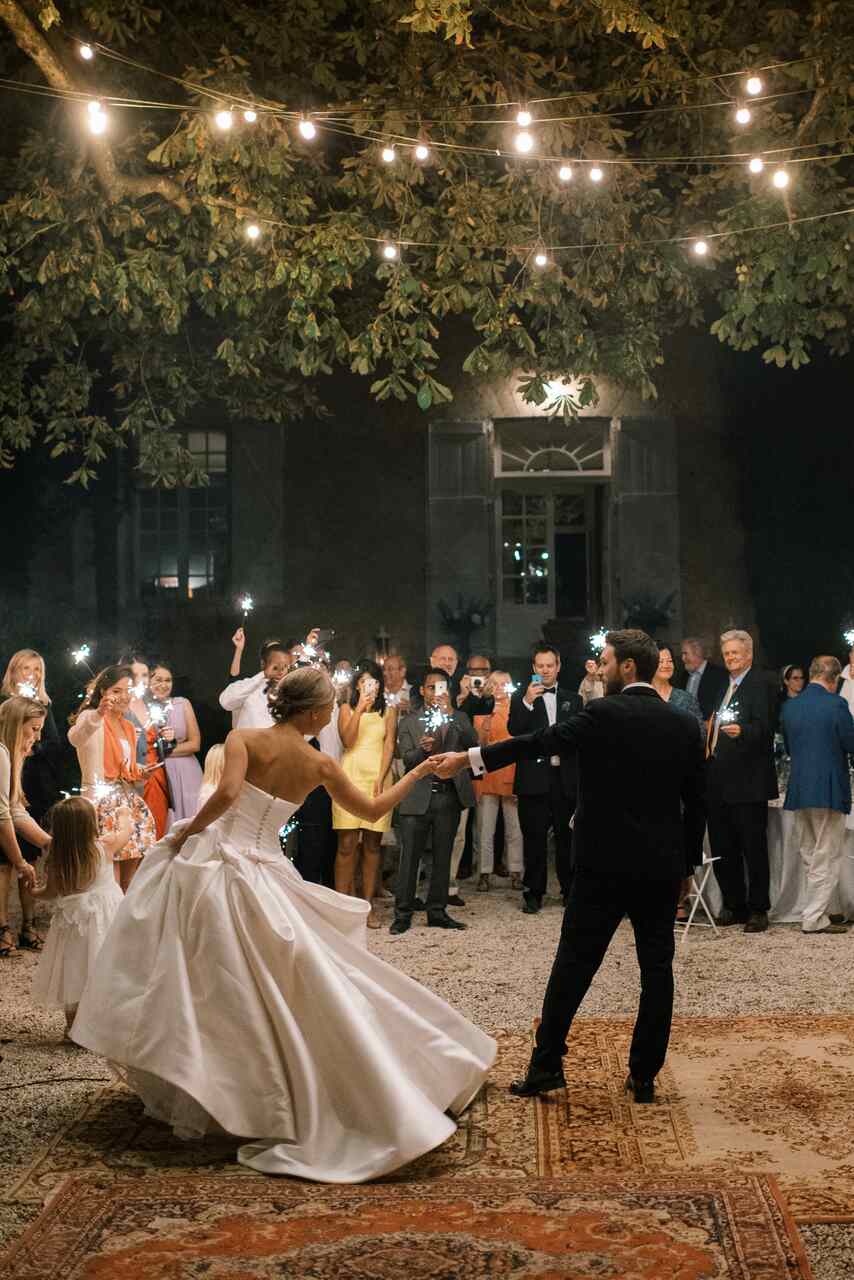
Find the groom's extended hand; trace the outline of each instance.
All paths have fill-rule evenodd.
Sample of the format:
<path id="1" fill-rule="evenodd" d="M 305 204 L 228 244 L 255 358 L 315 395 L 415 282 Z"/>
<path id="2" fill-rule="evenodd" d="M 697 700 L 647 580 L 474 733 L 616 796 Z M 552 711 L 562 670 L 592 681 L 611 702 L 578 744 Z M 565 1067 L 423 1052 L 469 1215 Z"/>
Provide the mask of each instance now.
<path id="1" fill-rule="evenodd" d="M 468 752 L 447 752 L 434 757 L 435 766 L 434 771 L 435 775 L 444 780 L 450 779 L 467 767 L 469 762 Z"/>

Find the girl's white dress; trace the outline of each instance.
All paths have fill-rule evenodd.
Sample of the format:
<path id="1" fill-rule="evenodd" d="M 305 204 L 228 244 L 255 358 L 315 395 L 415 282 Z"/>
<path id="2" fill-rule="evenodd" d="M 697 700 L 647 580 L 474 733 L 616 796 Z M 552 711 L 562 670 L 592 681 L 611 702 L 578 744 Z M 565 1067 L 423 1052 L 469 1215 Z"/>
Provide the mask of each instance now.
<path id="1" fill-rule="evenodd" d="M 118 1065 L 149 1111 L 185 1136 L 220 1129 L 245 1139 L 237 1158 L 254 1171 L 354 1184 L 386 1174 L 444 1142 L 456 1130 L 453 1118 L 478 1092 L 495 1057 L 496 1043 L 433 993 L 368 952 L 366 942 L 368 903 L 307 882 L 282 854 L 278 834 L 298 806 L 245 783 L 234 807 L 199 835 L 189 838 L 177 856 L 168 837 L 149 849 L 123 901 L 70 1033 L 74 1040 Z"/>
<path id="2" fill-rule="evenodd" d="M 94 971 L 99 952 L 112 922 L 123 900 L 123 894 L 114 877 L 113 862 L 98 845 L 102 855 L 94 882 L 81 893 L 60 897 L 54 901 L 51 927 L 34 976 L 32 995 L 35 1003 L 49 1007 L 70 1008 L 78 1004 L 88 980 Z"/>

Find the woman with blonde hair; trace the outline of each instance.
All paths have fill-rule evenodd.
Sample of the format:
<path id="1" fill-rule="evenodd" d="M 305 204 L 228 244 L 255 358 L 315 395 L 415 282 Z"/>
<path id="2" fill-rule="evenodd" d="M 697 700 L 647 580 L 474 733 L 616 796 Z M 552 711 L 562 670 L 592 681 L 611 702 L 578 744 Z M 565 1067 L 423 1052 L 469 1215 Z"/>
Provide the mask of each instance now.
<path id="1" fill-rule="evenodd" d="M 217 789 L 221 780 L 225 762 L 225 743 L 217 743 L 210 747 L 205 757 L 204 768 L 201 787 L 198 794 L 196 812 L 198 812 Z"/>
<path id="2" fill-rule="evenodd" d="M 63 749 L 46 686 L 45 664 L 41 655 L 33 649 L 22 649 L 13 654 L 8 664 L 0 689 L 0 694 L 7 697 L 18 695 L 36 699 L 46 710 L 40 737 L 23 764 L 22 783 L 27 799 L 29 815 L 39 824 L 61 795 L 61 768 Z M 42 851 L 19 835 L 19 845 L 26 860 L 32 864 L 36 862 Z"/>
<path id="3" fill-rule="evenodd" d="M 137 732 L 127 715 L 131 699 L 131 668 L 126 666 L 110 666 L 100 672 L 78 711 L 70 718 L 69 741 L 77 753 L 81 771 L 81 794 L 96 806 L 100 836 L 113 834 L 117 826 L 117 815 L 122 808 L 130 809 L 132 824 L 131 836 L 114 858 L 116 879 L 123 890 L 127 891 L 140 860 L 156 838 L 154 818 L 135 786 L 145 778 L 146 769 L 137 762 Z"/>
<path id="4" fill-rule="evenodd" d="M 38 739 L 45 717 L 45 706 L 35 699 L 14 695 L 0 705 L 0 958 L 7 958 L 15 952 L 15 942 L 8 925 L 8 905 L 13 870 L 18 872 L 22 925 L 17 945 L 21 948 L 39 951 L 44 941 L 34 927 L 35 903 L 32 892 L 36 880 L 34 868 L 24 857 L 18 839 L 18 833 L 41 853 L 49 844 L 50 836 L 28 815 L 26 797 L 22 787 L 23 764 Z"/>
<path id="5" fill-rule="evenodd" d="M 394 786 L 370 796 L 353 783 L 335 761 L 310 745 L 331 719 L 336 693 L 327 673 L 309 666 L 284 676 L 271 703 L 274 727 L 232 731 L 227 738 L 221 784 L 192 821 L 180 824 L 148 854 L 110 929 L 73 1023 L 71 1038 L 121 1067 L 148 1111 L 189 1137 L 218 1128 L 243 1139 L 237 1159 L 253 1171 L 342 1183 L 362 1182 L 393 1171 L 447 1140 L 455 1130 L 454 1118 L 477 1094 L 495 1057 L 496 1043 L 434 994 L 368 951 L 366 923 L 371 904 L 305 880 L 280 850 L 280 834 L 315 787 L 322 786 L 350 813 L 375 823 L 436 767 L 429 757 Z"/>

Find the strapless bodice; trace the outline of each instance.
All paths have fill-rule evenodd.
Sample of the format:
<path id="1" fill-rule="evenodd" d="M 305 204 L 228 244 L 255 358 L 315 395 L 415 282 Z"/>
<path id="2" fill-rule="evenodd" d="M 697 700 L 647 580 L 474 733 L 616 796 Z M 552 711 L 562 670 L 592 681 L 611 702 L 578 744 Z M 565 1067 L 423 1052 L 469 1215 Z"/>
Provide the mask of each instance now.
<path id="1" fill-rule="evenodd" d="M 294 802 L 275 797 L 245 781 L 236 802 L 217 824 L 222 840 L 237 848 L 281 856 L 279 833 L 299 807 Z"/>

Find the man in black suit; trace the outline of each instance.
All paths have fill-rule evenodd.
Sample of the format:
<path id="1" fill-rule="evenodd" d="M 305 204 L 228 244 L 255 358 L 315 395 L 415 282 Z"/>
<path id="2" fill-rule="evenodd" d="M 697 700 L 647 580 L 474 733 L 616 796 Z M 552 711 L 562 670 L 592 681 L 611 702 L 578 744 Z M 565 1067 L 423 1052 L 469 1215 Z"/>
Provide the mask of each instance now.
<path id="1" fill-rule="evenodd" d="M 696 698 L 700 706 L 703 718 L 707 721 L 720 704 L 728 685 L 727 673 L 724 668 L 709 660 L 706 655 L 704 642 L 697 638 L 687 638 L 682 641 L 681 656 L 684 670 L 678 681 L 678 687 L 686 690 Z"/>
<path id="2" fill-rule="evenodd" d="M 546 756 L 578 755 L 579 799 L 575 817 L 575 872 L 532 1056 L 525 1078 L 510 1085 L 516 1096 L 529 1096 L 565 1086 L 561 1061 L 570 1025 L 625 913 L 634 929 L 641 979 L 641 997 L 629 1058 L 627 1089 L 638 1103 L 654 1101 L 654 1079 L 663 1065 L 669 1040 L 673 998 L 674 919 L 685 862 L 682 806 L 688 826 L 702 796 L 702 751 L 695 718 L 664 703 L 650 684 L 658 665 L 658 645 L 641 630 L 611 631 L 601 658 L 607 694 L 567 720 L 520 738 L 440 759 L 438 776 L 449 777 L 469 763 L 475 773 Z"/>
<path id="3" fill-rule="evenodd" d="M 776 721 L 776 702 L 768 675 L 753 666 L 753 643 L 748 631 L 732 630 L 721 636 L 722 654 L 730 681 L 709 726 L 706 773 L 706 801 L 709 838 L 712 855 L 721 858 L 714 870 L 725 903 L 717 922 L 721 925 L 744 924 L 746 933 L 762 932 L 768 929 L 769 891 L 769 867 L 767 837 L 768 801 L 778 796 L 773 744 Z"/>
<path id="4" fill-rule="evenodd" d="M 548 833 L 553 828 L 556 848 L 556 871 L 565 902 L 572 880 L 572 832 L 569 824 L 575 809 L 577 790 L 577 765 L 574 757 L 553 752 L 534 759 L 522 758 L 516 768 L 514 790 L 518 798 L 518 814 L 524 842 L 524 884 L 523 911 L 532 914 L 539 912 L 546 892 Z M 548 644 L 538 643 L 532 653 L 533 674 L 526 688 L 517 690 L 511 700 L 507 729 L 513 737 L 530 734 L 566 720 L 583 709 L 583 701 L 577 693 L 558 684 L 561 665 L 559 652 Z"/>

